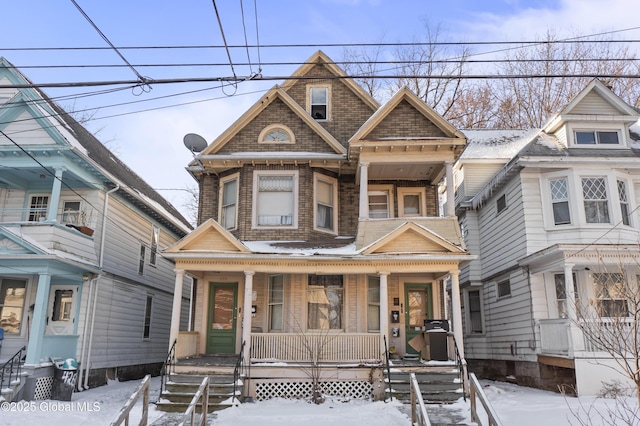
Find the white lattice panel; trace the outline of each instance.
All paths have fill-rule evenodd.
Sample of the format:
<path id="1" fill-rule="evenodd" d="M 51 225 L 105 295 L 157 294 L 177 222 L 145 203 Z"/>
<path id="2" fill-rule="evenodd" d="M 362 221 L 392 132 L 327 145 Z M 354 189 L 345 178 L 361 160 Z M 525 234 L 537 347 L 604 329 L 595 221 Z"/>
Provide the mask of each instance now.
<path id="1" fill-rule="evenodd" d="M 256 392 L 255 399 L 259 401 L 274 398 L 307 398 L 311 397 L 311 391 L 312 387 L 310 382 L 258 382 L 256 385 Z M 321 382 L 322 392 L 326 395 L 348 397 L 362 399 L 367 399 L 372 397 L 373 388 L 370 383 L 363 381 L 328 381 Z"/>
<path id="2" fill-rule="evenodd" d="M 53 381 L 53 376 L 48 376 L 46 377 L 41 377 L 36 380 L 36 383 L 34 395 L 34 400 L 43 400 L 51 398 L 51 393 Z"/>

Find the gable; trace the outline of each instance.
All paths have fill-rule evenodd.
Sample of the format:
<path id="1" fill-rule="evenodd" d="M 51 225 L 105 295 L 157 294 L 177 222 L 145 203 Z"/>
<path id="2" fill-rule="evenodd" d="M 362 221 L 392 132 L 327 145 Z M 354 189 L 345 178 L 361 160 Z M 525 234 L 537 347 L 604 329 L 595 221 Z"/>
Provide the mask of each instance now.
<path id="1" fill-rule="evenodd" d="M 413 230 L 407 230 L 392 240 L 380 246 L 373 251 L 373 253 L 422 253 L 449 252 L 446 248 L 432 240 L 427 239 L 422 235 Z"/>
<path id="2" fill-rule="evenodd" d="M 43 252 L 37 249 L 33 246 L 28 243 L 23 239 L 21 239 L 11 233 L 4 230 L 0 229 L 0 254 L 5 255 L 14 255 L 37 254 L 42 254 Z"/>
<path id="3" fill-rule="evenodd" d="M 250 251 L 231 234 L 213 219 L 208 219 L 192 232 L 162 252 L 169 255 L 169 258 L 172 253 L 179 253 L 182 251 L 200 251 L 242 253 L 247 253 Z"/>
<path id="4" fill-rule="evenodd" d="M 205 232 L 183 246 L 182 246 L 181 250 L 198 251 L 212 251 L 235 252 L 239 252 L 238 248 L 225 237 L 223 236 L 217 231 L 213 229 L 210 229 Z"/>
<path id="5" fill-rule="evenodd" d="M 567 114 L 580 115 L 593 115 L 597 114 L 602 115 L 623 115 L 625 112 L 605 99 L 601 94 L 594 90 L 586 94 L 571 110 L 567 111 Z"/>
<path id="6" fill-rule="evenodd" d="M 417 110 L 405 100 L 403 100 L 381 120 L 379 124 L 362 138 L 371 140 L 380 139 L 431 138 L 436 137 L 441 138 L 449 137 L 442 129 L 437 126 L 429 119 Z"/>

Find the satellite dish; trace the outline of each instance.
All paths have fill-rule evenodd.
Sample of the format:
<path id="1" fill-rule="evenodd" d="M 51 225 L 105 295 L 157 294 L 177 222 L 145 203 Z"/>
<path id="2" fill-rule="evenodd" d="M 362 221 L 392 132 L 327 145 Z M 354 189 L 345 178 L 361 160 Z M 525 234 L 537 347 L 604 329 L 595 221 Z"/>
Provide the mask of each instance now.
<path id="1" fill-rule="evenodd" d="M 193 133 L 189 133 L 184 136 L 183 141 L 184 145 L 192 152 L 199 152 L 203 151 L 207 147 L 207 143 L 205 139 L 201 136 Z"/>

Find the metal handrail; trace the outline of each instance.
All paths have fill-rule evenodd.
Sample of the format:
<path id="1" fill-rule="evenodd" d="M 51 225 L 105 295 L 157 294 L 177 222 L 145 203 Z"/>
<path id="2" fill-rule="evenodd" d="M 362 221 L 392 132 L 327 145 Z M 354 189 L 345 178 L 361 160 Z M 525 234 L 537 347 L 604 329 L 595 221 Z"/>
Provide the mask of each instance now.
<path id="1" fill-rule="evenodd" d="M 410 384 L 411 406 L 411 419 L 412 425 L 427 426 L 431 426 L 431 423 L 429 419 L 424 401 L 416 378 L 415 373 L 410 373 Z"/>
<path id="2" fill-rule="evenodd" d="M 194 395 L 184 415 L 183 420 L 179 425 L 180 426 L 186 425 L 188 420 L 191 426 L 196 425 L 201 426 L 207 424 L 208 404 L 209 388 L 209 377 L 207 376 L 203 378 L 203 379 L 198 389 Z M 202 398 L 200 422 L 195 423 L 195 417 L 197 404 L 201 397 Z"/>
<path id="3" fill-rule="evenodd" d="M 151 375 L 146 375 L 136 391 L 129 399 L 119 412 L 114 420 L 110 424 L 110 426 L 118 426 L 123 423 L 128 426 L 129 424 L 129 416 L 130 412 L 135 405 L 139 398 L 142 392 L 143 397 L 142 410 L 142 415 L 138 425 L 141 426 L 146 426 L 148 421 L 148 411 L 149 403 L 150 385 Z"/>
<path id="4" fill-rule="evenodd" d="M 176 351 L 177 339 L 175 339 L 166 357 L 162 367 L 160 375 L 161 379 L 160 392 L 158 396 L 158 401 L 160 400 L 164 391 L 168 377 L 171 373 L 175 372 L 176 356 Z"/>
<path id="5" fill-rule="evenodd" d="M 454 347 L 455 361 L 458 368 L 459 374 L 460 379 L 463 385 L 463 397 L 465 402 L 469 391 L 467 364 L 466 360 L 460 356 L 460 354 L 455 336 L 453 333 L 448 333 L 453 337 Z"/>
<path id="6" fill-rule="evenodd" d="M 240 378 L 244 372 L 245 366 L 244 359 L 244 355 L 245 341 L 243 341 L 241 345 L 241 349 L 234 368 L 234 381 L 233 386 L 232 405 L 235 405 L 235 401 L 237 393 L 238 382 L 240 381 Z"/>
<path id="7" fill-rule="evenodd" d="M 389 352 L 386 339 L 386 336 L 383 336 L 385 354 L 385 363 L 384 367 L 386 368 L 387 372 L 388 389 L 389 395 L 389 400 L 392 400 L 392 393 L 391 378 L 390 367 L 389 356 Z M 385 402 L 387 402 L 387 398 L 385 398 Z"/>
<path id="8" fill-rule="evenodd" d="M 478 416 L 477 411 L 476 396 L 477 396 L 484 408 L 488 419 L 488 426 L 503 426 L 497 415 L 492 405 L 491 405 L 478 380 L 474 373 L 469 373 L 470 383 L 470 400 L 471 420 L 482 426 L 482 424 Z"/>
<path id="9" fill-rule="evenodd" d="M 6 384 L 10 387 L 14 380 L 19 378 L 20 378 L 22 373 L 22 362 L 23 354 L 26 350 L 26 346 L 24 346 L 16 352 L 13 356 L 0 367 L 0 388 L 3 388 L 5 385 L 5 376 L 8 371 L 8 381 Z"/>

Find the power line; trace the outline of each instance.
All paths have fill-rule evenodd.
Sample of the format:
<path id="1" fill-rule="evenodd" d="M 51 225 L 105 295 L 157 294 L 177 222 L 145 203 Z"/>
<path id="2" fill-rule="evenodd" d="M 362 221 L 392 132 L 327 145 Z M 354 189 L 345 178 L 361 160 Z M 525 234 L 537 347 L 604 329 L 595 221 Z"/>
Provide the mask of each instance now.
<path id="1" fill-rule="evenodd" d="M 212 0 L 215 12 L 218 22 L 221 34 L 225 47 L 225 48 L 229 62 L 234 78 L 235 79 L 237 80 L 236 75 L 231 57 L 230 51 L 227 43 L 222 24 L 221 19 L 219 12 L 217 8 L 216 1 Z"/>

